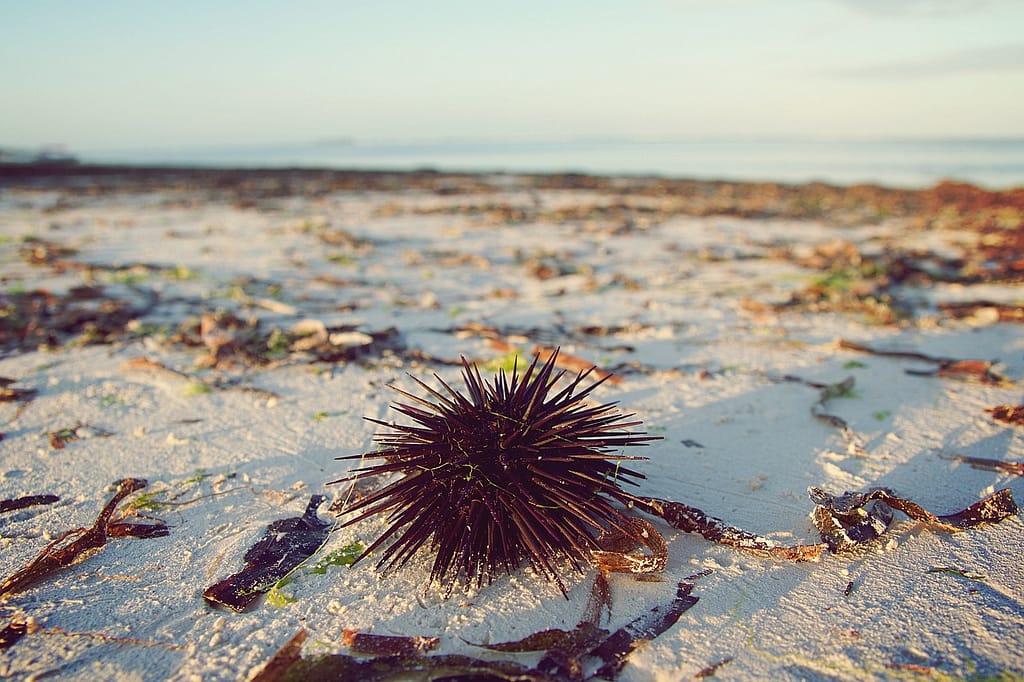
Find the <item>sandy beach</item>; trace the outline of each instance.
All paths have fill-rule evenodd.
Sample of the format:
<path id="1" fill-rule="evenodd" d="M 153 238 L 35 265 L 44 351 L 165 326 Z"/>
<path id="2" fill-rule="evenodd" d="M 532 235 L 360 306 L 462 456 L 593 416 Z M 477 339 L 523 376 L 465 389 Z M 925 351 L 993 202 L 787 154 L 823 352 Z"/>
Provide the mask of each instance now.
<path id="1" fill-rule="evenodd" d="M 1019 513 L 969 527 L 911 517 L 898 504 L 877 537 L 835 548 L 822 537 L 809 487 L 834 495 L 883 488 L 941 518 L 1005 491 L 1024 501 L 1024 190 L 993 192 L 950 182 L 925 190 L 549 175 L 75 168 L 0 174 L 0 433 L 0 540 L 0 580 L 16 575 L 71 529 L 98 529 L 103 541 L 66 565 L 4 594 L 0 607 L 0 677 L 23 680 L 221 680 L 284 679 L 265 666 L 300 631 L 302 661 L 375 658 L 353 646 L 353 633 L 431 639 L 420 671 L 399 674 L 395 657 L 372 679 L 438 679 L 431 656 L 466 676 L 471 661 L 493 662 L 468 679 L 569 679 L 540 669 L 549 649 L 527 652 L 484 649 L 550 628 L 572 631 L 587 609 L 598 569 L 564 567 L 566 594 L 526 565 L 487 584 L 446 590 L 428 583 L 432 558 L 426 548 L 395 574 L 379 576 L 375 556 L 349 565 L 389 524 L 381 517 L 342 527 L 344 505 L 366 491 L 330 484 L 360 464 L 336 458 L 374 451 L 375 420 L 401 420 L 390 385 L 421 392 L 411 376 L 461 387 L 460 357 L 478 364 L 485 377 L 556 349 L 570 376 L 592 365 L 610 376 L 592 396 L 632 414 L 657 441 L 627 453 L 647 457 L 630 465 L 647 477 L 631 493 L 690 506 L 777 547 L 820 546 L 814 561 L 800 561 L 718 542 L 637 509 L 667 543 L 664 570 L 642 575 L 608 573 L 609 607 L 597 625 L 612 634 L 677 600 L 683 583 L 692 597 L 656 636 L 634 636 L 609 680 L 1018 680 L 1024 676 L 1024 530 Z M 203 598 L 208 589 L 245 568 L 247 553 L 275 521 L 304 516 L 324 539 L 303 562 L 272 580 L 240 613 Z M 609 663 L 596 649 L 578 655 L 584 680 Z M 102 517 L 121 480 L 141 482 Z"/>

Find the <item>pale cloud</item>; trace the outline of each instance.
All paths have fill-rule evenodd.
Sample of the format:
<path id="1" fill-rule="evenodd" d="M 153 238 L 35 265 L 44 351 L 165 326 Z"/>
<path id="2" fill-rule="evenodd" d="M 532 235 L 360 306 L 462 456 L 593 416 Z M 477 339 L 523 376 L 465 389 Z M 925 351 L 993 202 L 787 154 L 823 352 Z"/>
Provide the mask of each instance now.
<path id="1" fill-rule="evenodd" d="M 876 15 L 894 16 L 931 17 L 939 17 L 974 13 L 983 11 L 995 5 L 1000 4 L 999 0 L 838 0 L 844 5 L 860 12 Z"/>
<path id="2" fill-rule="evenodd" d="M 1014 70 L 1024 70 L 1024 44 L 976 48 L 923 56 L 918 58 L 829 70 L 825 75 L 855 78 L 892 79 L 939 77 L 954 74 Z"/>

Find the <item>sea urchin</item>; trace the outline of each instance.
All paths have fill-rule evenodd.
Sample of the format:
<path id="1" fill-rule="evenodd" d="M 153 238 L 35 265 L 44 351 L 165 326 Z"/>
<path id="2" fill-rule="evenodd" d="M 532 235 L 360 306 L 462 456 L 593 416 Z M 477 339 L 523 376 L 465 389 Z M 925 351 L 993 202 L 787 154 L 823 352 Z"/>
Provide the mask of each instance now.
<path id="1" fill-rule="evenodd" d="M 489 581 L 501 571 L 512 573 L 526 558 L 540 574 L 564 588 L 555 565 L 559 558 L 566 557 L 577 571 L 590 562 L 600 534 L 613 531 L 635 537 L 638 531 L 623 510 L 636 499 L 618 485 L 645 477 L 620 462 L 645 458 L 621 455 L 622 446 L 643 445 L 657 438 L 626 429 L 642 424 L 615 410 L 615 403 L 593 404 L 586 399 L 605 379 L 582 385 L 595 368 L 580 373 L 561 388 L 555 387 L 566 371 L 555 372 L 557 350 L 541 365 L 539 354 L 521 375 L 514 367 L 510 377 L 503 370 L 490 382 L 483 381 L 478 368 L 462 358 L 465 393 L 457 392 L 435 374 L 442 388 L 436 390 L 415 377 L 410 377 L 430 395 L 426 399 L 389 385 L 411 402 L 392 404 L 392 408 L 413 420 L 412 426 L 366 418 L 391 430 L 376 436 L 378 451 L 339 459 L 369 458 L 382 460 L 333 483 L 358 481 L 381 474 L 403 474 L 400 478 L 355 501 L 345 511 L 358 513 L 345 526 L 385 512 L 391 525 L 364 552 L 364 557 L 395 537 L 383 552 L 377 567 L 387 572 L 402 566 L 426 544 L 436 553 L 430 577 L 450 591 L 460 574 L 468 583 Z"/>

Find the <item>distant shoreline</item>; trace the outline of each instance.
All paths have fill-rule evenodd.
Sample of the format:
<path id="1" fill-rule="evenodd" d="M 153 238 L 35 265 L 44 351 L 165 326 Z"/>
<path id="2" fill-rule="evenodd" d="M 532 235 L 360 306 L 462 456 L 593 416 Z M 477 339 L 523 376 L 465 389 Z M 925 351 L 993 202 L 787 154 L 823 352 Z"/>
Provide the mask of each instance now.
<path id="1" fill-rule="evenodd" d="M 606 177 L 690 179 L 699 181 L 760 182 L 792 184 L 821 183 L 839 186 L 874 184 L 891 188 L 926 189 L 947 178 L 994 190 L 1024 186 L 1024 139 L 979 140 L 955 139 L 915 140 L 845 140 L 716 138 L 683 140 L 601 140 L 547 141 L 449 140 L 410 142 L 358 142 L 351 144 L 288 144 L 187 146 L 149 149 L 69 150 L 61 146 L 36 152 L 0 149 L 0 162 L 66 162 L 82 166 L 249 171 L 342 171 L 404 173 L 427 171 L 456 175 L 473 174 L 538 176 L 579 175 Z"/>
<path id="2" fill-rule="evenodd" d="M 234 168 L 37 163 L 0 165 L 0 190 L 17 188 L 28 191 L 60 191 L 64 201 L 75 196 L 84 201 L 96 195 L 133 194 L 164 192 L 183 201 L 227 203 L 237 208 L 275 211 L 283 200 L 293 198 L 314 199 L 345 192 L 479 196 L 481 204 L 503 204 L 502 192 L 574 191 L 601 194 L 638 215 L 655 210 L 696 217 L 729 216 L 750 219 L 811 220 L 834 225 L 881 224 L 891 220 L 908 221 L 924 229 L 955 224 L 975 227 L 1000 225 L 1010 220 L 1024 225 L 1024 188 L 991 191 L 968 183 L 945 181 L 925 189 L 901 189 L 871 184 L 851 185 L 713 180 L 688 180 L 654 176 L 596 175 L 577 173 L 524 174 L 512 173 L 311 169 L 307 168 Z"/>
<path id="3" fill-rule="evenodd" d="M 523 172 L 512 170 L 445 170 L 426 167 L 417 169 L 349 168 L 277 165 L 258 166 L 205 164 L 166 164 L 92 163 L 70 158 L 25 162 L 0 162 L 0 184 L 15 184 L 27 180 L 44 180 L 59 186 L 65 180 L 77 185 L 83 179 L 116 179 L 119 184 L 131 186 L 134 181 L 142 182 L 151 190 L 153 181 L 165 180 L 169 182 L 183 179 L 220 181 L 271 178 L 315 179 L 324 182 L 337 182 L 348 185 L 355 180 L 364 180 L 372 186 L 377 179 L 406 179 L 415 186 L 425 179 L 468 179 L 506 176 L 534 180 L 536 186 L 582 186 L 599 190 L 609 184 L 621 186 L 622 182 L 648 183 L 677 183 L 707 186 L 763 186 L 796 187 L 815 186 L 836 188 L 869 187 L 885 191 L 908 192 L 927 191 L 942 184 L 953 184 L 976 188 L 980 191 L 996 194 L 1018 191 L 1024 187 L 992 190 L 975 183 L 951 179 L 941 179 L 928 188 L 911 188 L 871 182 L 855 183 L 717 178 L 702 178 L 653 173 L 613 173 L 573 171 Z"/>

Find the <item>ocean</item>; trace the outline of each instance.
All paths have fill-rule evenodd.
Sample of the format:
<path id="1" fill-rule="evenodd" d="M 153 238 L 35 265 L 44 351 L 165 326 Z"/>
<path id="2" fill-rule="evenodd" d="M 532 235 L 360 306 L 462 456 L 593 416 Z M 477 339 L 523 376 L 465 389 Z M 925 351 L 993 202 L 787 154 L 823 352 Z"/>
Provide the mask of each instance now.
<path id="1" fill-rule="evenodd" d="M 836 184 L 870 183 L 907 188 L 929 187 L 945 179 L 968 182 L 992 189 L 1024 187 L 1024 139 L 893 139 L 879 140 L 741 139 L 717 138 L 656 140 L 603 139 L 532 142 L 474 140 L 423 142 L 367 142 L 346 140 L 268 145 L 164 148 L 88 152 L 77 155 L 84 162 L 241 167 L 306 167 L 367 170 L 433 170 L 454 172 L 575 173 L 610 175 L 649 175 L 706 180 L 804 182 L 819 181 Z"/>

